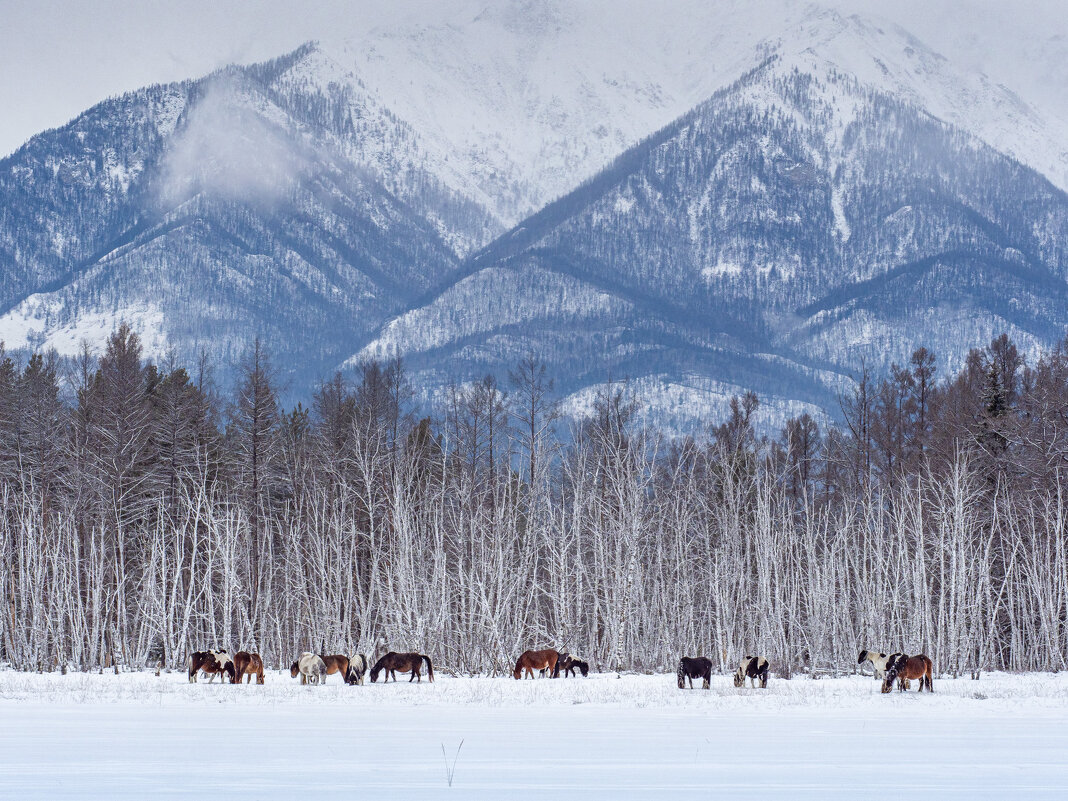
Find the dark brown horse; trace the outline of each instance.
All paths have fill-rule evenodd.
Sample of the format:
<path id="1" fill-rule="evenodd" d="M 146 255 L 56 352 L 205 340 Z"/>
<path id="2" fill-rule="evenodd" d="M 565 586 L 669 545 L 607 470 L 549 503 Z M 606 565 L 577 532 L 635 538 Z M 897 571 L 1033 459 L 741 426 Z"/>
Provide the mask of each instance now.
<path id="1" fill-rule="evenodd" d="M 411 672 L 410 682 L 416 680 L 421 681 L 421 672 L 423 661 L 426 665 L 429 681 L 434 682 L 433 666 L 429 656 L 412 652 L 404 653 L 389 652 L 376 662 L 370 672 L 371 683 L 375 683 L 380 673 L 385 670 L 384 683 L 388 681 L 390 675 L 397 681 L 396 672 Z"/>
<path id="2" fill-rule="evenodd" d="M 932 676 L 933 672 L 933 664 L 931 659 L 923 654 L 909 657 L 902 654 L 892 661 L 888 662 L 881 692 L 886 693 L 892 692 L 894 680 L 897 679 L 899 684 L 899 691 L 903 692 L 907 689 L 909 680 L 914 679 L 920 679 L 920 686 L 918 692 L 922 692 L 925 687 L 931 692 L 933 692 Z"/>
<path id="3" fill-rule="evenodd" d="M 232 657 L 225 651 L 215 650 L 200 652 L 195 652 L 187 658 L 188 676 L 188 682 L 196 683 L 198 673 L 202 671 L 210 676 L 209 683 L 214 681 L 216 676 L 221 676 L 223 683 L 234 683 L 236 673 Z"/>
<path id="4" fill-rule="evenodd" d="M 255 676 L 257 684 L 264 684 L 264 668 L 262 660 L 258 653 L 251 653 L 244 651 L 239 651 L 234 655 L 233 660 L 235 672 L 235 683 L 240 684 L 243 677 L 246 677 L 246 683 L 251 683 L 252 677 Z"/>
<path id="5" fill-rule="evenodd" d="M 693 678 L 702 678 L 704 689 L 709 689 L 712 669 L 712 661 L 706 657 L 681 657 L 677 671 L 677 684 L 679 689 L 685 689 L 687 680 L 691 689 L 693 688 Z"/>
<path id="6" fill-rule="evenodd" d="M 562 654 L 557 662 L 556 675 L 574 676 L 577 669 L 583 677 L 587 677 L 589 673 L 589 664 L 569 654 Z"/>
<path id="7" fill-rule="evenodd" d="M 344 681 L 349 674 L 349 658 L 344 655 L 320 655 L 326 666 L 326 675 L 332 675 L 339 672 Z"/>
<path id="8" fill-rule="evenodd" d="M 516 680 L 522 679 L 524 671 L 533 680 L 535 670 L 547 670 L 551 677 L 557 678 L 557 665 L 560 654 L 554 649 L 544 649 L 536 651 L 530 650 L 524 652 L 517 661 L 513 674 Z"/>

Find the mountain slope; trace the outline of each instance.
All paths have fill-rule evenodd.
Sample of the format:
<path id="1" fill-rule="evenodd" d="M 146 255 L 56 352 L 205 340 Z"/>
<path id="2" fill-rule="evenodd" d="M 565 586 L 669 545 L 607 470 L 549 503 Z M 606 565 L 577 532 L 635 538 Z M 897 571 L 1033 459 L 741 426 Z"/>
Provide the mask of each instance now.
<path id="1" fill-rule="evenodd" d="M 1068 322 L 1068 198 L 1043 177 L 906 101 L 862 83 L 833 67 L 821 52 L 787 50 L 625 155 L 604 173 L 528 220 L 478 254 L 435 295 L 389 324 L 354 360 L 400 352 L 431 384 L 454 372 L 472 378 L 484 371 L 500 372 L 529 350 L 544 356 L 577 404 L 601 381 L 629 376 L 655 389 L 654 414 L 688 425 L 725 401 L 723 394 L 751 387 L 766 397 L 775 416 L 796 410 L 798 402 L 833 411 L 842 380 L 864 360 L 878 371 L 922 343 L 934 348 L 948 365 L 957 366 L 967 349 L 1006 329 L 1029 349 L 1060 339 Z"/>
<path id="2" fill-rule="evenodd" d="M 147 89 L 99 105 L 64 128 L 40 135 L 0 164 L 0 334 L 9 346 L 56 347 L 63 352 L 75 352 L 82 338 L 99 341 L 120 318 L 136 324 L 154 355 L 172 346 L 187 359 L 203 346 L 227 366 L 256 334 L 269 341 L 285 374 L 304 383 L 329 370 L 376 326 L 458 265 L 459 255 L 499 225 L 485 209 L 448 189 L 418 166 L 422 158 L 412 133 L 354 83 L 330 83 L 325 90 L 302 78 L 310 72 L 322 78 L 326 67 L 317 48 L 307 47 L 269 64 L 230 69 L 196 82 Z"/>

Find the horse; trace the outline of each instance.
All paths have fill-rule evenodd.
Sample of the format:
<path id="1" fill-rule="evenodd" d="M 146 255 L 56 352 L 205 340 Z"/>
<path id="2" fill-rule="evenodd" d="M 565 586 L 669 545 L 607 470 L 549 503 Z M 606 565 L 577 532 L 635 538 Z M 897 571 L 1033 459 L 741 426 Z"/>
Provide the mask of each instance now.
<path id="1" fill-rule="evenodd" d="M 315 654 L 306 651 L 291 667 L 291 677 L 296 678 L 299 674 L 302 685 L 324 683 L 327 672 L 327 668 L 322 658 Z"/>
<path id="2" fill-rule="evenodd" d="M 321 658 L 326 666 L 326 675 L 332 675 L 339 672 L 344 681 L 349 672 L 349 657 L 342 655 L 327 655 L 323 654 Z"/>
<path id="3" fill-rule="evenodd" d="M 228 678 L 230 683 L 235 683 L 236 673 L 233 660 L 225 650 L 208 650 L 210 651 L 195 652 L 187 658 L 188 678 L 189 683 L 197 683 L 197 673 L 202 671 L 209 676 L 209 683 L 213 682 L 216 676 L 221 676 L 224 684 Z"/>
<path id="4" fill-rule="evenodd" d="M 425 660 L 430 683 L 434 681 L 433 665 L 429 656 L 412 652 L 404 653 L 389 652 L 378 660 L 370 672 L 371 683 L 375 683 L 380 673 L 385 670 L 384 683 L 388 681 L 390 675 L 397 681 L 396 672 L 411 672 L 409 683 L 416 680 L 421 681 L 421 672 L 422 664 Z"/>
<path id="5" fill-rule="evenodd" d="M 561 671 L 566 675 L 575 676 L 575 669 L 579 670 L 583 677 L 587 677 L 589 673 L 589 666 L 587 662 L 580 660 L 569 654 L 562 654 L 557 662 L 556 671 L 556 675 L 559 676 Z"/>
<path id="6" fill-rule="evenodd" d="M 539 651 L 528 650 L 522 653 L 517 661 L 513 673 L 515 680 L 520 680 L 525 672 L 532 680 L 534 677 L 534 670 L 547 670 L 554 679 L 558 676 L 558 663 L 560 655 L 556 650 L 550 649 L 537 650 Z"/>
<path id="7" fill-rule="evenodd" d="M 693 678 L 703 678 L 703 689 L 709 689 L 710 685 L 712 666 L 712 662 L 708 657 L 681 657 L 677 672 L 677 683 L 679 689 L 685 689 L 687 678 L 691 690 L 693 687 Z"/>
<path id="8" fill-rule="evenodd" d="M 256 684 L 264 684 L 264 668 L 262 660 L 258 653 L 251 653 L 244 651 L 239 651 L 234 655 L 233 660 L 236 679 L 235 683 L 240 684 L 243 677 L 246 677 L 246 683 L 251 683 L 252 677 L 256 675 Z"/>
<path id="9" fill-rule="evenodd" d="M 368 671 L 370 665 L 368 657 L 364 654 L 360 653 L 356 653 L 349 657 L 349 667 L 345 677 L 346 683 L 352 685 L 363 685 L 365 675 Z"/>
<path id="10" fill-rule="evenodd" d="M 885 673 L 888 661 L 901 654 L 889 654 L 865 650 L 861 650 L 858 659 L 858 666 L 866 662 L 871 662 L 876 679 L 881 678 Z"/>
<path id="11" fill-rule="evenodd" d="M 881 690 L 883 694 L 892 692 L 894 680 L 898 679 L 899 691 L 904 692 L 909 686 L 909 679 L 920 679 L 920 686 L 918 692 L 922 692 L 925 686 L 933 694 L 933 684 L 932 680 L 933 668 L 932 660 L 924 654 L 910 657 L 900 653 L 892 662 L 888 662 L 886 671 Z"/>
<path id="12" fill-rule="evenodd" d="M 756 679 L 760 678 L 760 688 L 767 688 L 769 672 L 769 662 L 765 657 L 746 656 L 740 663 L 734 675 L 734 686 L 739 688 L 744 686 L 746 678 L 750 680 L 752 687 L 756 688 Z"/>

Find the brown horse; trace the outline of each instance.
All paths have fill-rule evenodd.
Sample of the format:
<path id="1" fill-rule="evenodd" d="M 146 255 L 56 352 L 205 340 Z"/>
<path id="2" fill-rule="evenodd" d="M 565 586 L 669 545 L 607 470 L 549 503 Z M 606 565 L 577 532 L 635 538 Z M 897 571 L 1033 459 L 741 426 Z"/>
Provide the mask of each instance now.
<path id="1" fill-rule="evenodd" d="M 920 655 L 909 657 L 902 654 L 892 661 L 888 662 L 884 679 L 881 690 L 883 694 L 892 692 L 894 680 L 897 679 L 899 684 L 899 691 L 903 692 L 907 689 L 909 680 L 914 679 L 920 679 L 920 686 L 918 692 L 922 692 L 925 686 L 928 690 L 933 693 L 933 685 L 932 681 L 933 667 L 932 660 L 925 655 Z"/>
<path id="2" fill-rule="evenodd" d="M 226 651 L 212 650 L 201 652 L 194 652 L 187 658 L 188 676 L 188 682 L 196 683 L 198 673 L 202 671 L 210 676 L 209 683 L 213 682 L 216 676 L 221 676 L 223 683 L 234 683 L 236 676 L 233 660 Z"/>
<path id="3" fill-rule="evenodd" d="M 350 659 L 344 655 L 321 655 L 321 659 L 325 662 L 327 675 L 332 675 L 339 672 L 344 681 L 348 675 Z"/>
<path id="4" fill-rule="evenodd" d="M 560 654 L 555 650 L 549 649 L 535 651 L 529 650 L 524 652 L 517 661 L 513 674 L 516 680 L 521 680 L 524 671 L 532 680 L 534 677 L 534 670 L 547 670 L 552 679 L 558 676 L 556 669 Z"/>
<path id="5" fill-rule="evenodd" d="M 240 684 L 243 677 L 246 677 L 246 683 L 251 683 L 252 677 L 255 676 L 257 684 L 264 684 L 264 668 L 262 660 L 258 653 L 251 653 L 244 651 L 239 651 L 234 655 L 233 660 L 235 672 L 235 683 Z"/>
<path id="6" fill-rule="evenodd" d="M 370 672 L 371 683 L 375 683 L 380 673 L 385 670 L 384 683 L 388 681 L 390 675 L 397 681 L 396 672 L 411 672 L 410 682 L 417 679 L 421 683 L 421 671 L 423 662 L 425 661 L 430 682 L 434 681 L 433 665 L 429 656 L 412 652 L 404 653 L 389 652 L 376 662 Z"/>

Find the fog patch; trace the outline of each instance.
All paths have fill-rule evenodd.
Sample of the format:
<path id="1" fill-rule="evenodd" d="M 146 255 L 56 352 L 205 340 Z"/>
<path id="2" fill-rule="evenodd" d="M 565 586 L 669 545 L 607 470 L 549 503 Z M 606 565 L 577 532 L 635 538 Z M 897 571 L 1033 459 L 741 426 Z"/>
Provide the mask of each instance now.
<path id="1" fill-rule="evenodd" d="M 306 171 L 309 163 L 300 145 L 286 132 L 284 115 L 261 95 L 251 90 L 235 76 L 220 76 L 210 80 L 176 132 L 164 157 L 160 198 L 166 206 L 180 203 L 200 193 L 208 193 L 229 199 L 259 202 L 270 202 L 287 194 Z"/>

